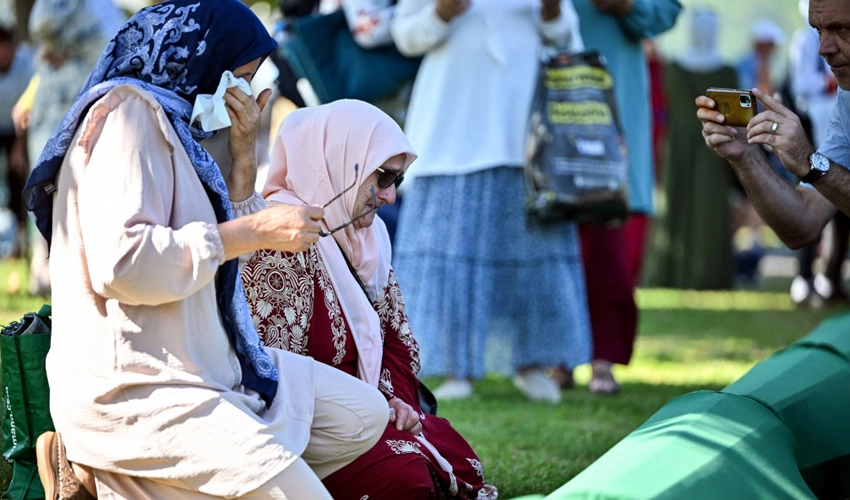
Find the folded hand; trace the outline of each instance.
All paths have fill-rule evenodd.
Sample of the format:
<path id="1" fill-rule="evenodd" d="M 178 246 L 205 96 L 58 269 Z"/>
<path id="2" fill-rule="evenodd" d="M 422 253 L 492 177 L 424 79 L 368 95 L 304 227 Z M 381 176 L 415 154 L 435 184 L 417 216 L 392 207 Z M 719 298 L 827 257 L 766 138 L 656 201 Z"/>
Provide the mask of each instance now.
<path id="1" fill-rule="evenodd" d="M 396 397 L 394 397 L 388 401 L 390 408 L 389 424 L 395 423 L 396 429 L 401 430 L 408 431 L 412 434 L 417 435 L 421 432 L 422 428 L 419 416 L 413 408 Z"/>

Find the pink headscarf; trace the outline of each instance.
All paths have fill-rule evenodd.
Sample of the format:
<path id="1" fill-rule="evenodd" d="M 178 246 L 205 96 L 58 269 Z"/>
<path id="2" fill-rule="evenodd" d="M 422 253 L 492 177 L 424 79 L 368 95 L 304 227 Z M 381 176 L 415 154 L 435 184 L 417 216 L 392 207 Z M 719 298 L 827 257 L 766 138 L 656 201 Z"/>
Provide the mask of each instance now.
<path id="1" fill-rule="evenodd" d="M 403 169 L 407 169 L 416 156 L 401 129 L 389 116 L 370 104 L 354 100 L 340 100 L 328 104 L 297 110 L 288 115 L 282 124 L 273 145 L 268 176 L 262 194 L 268 203 L 323 205 L 356 181 L 356 186 L 325 208 L 325 223 L 329 230 L 351 220 L 358 191 L 364 180 L 388 159 L 400 154 L 405 154 Z M 388 284 L 391 256 L 389 237 L 382 221 L 376 216 L 371 227 L 356 229 L 350 225 L 329 237 L 319 238 L 318 249 L 325 263 L 358 350 L 360 378 L 377 387 L 380 375 L 382 339 L 378 317 L 371 304 Z M 346 264 L 343 252 L 366 287 L 365 294 Z M 359 165 L 355 180 L 355 164 Z"/>

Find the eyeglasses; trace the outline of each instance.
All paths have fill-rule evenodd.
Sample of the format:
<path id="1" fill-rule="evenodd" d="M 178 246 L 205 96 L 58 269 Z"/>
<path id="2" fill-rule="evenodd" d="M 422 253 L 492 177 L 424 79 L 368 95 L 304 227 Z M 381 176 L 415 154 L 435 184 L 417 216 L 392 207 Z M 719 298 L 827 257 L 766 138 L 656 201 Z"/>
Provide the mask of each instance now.
<path id="1" fill-rule="evenodd" d="M 370 187 L 370 191 L 372 198 L 372 207 L 361 214 L 353 218 L 347 222 L 335 228 L 328 231 L 320 230 L 319 235 L 321 237 L 326 237 L 350 225 L 359 219 L 377 210 L 377 202 L 374 187 Z M 357 173 L 359 168 L 359 164 L 355 164 L 354 169 L 355 171 L 354 180 L 351 185 L 346 188 L 320 207 L 323 209 L 325 208 L 356 186 L 357 182 Z"/>
<path id="2" fill-rule="evenodd" d="M 397 190 L 404 180 L 404 174 L 401 175 L 397 172 L 386 170 L 379 166 L 376 170 L 379 174 L 377 182 L 379 187 L 385 189 L 389 187 L 394 184 Z"/>

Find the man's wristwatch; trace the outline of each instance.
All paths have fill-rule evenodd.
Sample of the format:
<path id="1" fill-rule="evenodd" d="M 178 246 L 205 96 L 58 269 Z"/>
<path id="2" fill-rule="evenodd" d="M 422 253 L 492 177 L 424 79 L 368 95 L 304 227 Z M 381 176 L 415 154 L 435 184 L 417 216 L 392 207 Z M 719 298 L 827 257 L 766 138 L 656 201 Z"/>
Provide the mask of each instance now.
<path id="1" fill-rule="evenodd" d="M 823 177 L 828 173 L 830 166 L 830 162 L 828 158 L 819 152 L 814 152 L 809 158 L 810 170 L 805 176 L 801 177 L 801 181 L 809 184 Z"/>

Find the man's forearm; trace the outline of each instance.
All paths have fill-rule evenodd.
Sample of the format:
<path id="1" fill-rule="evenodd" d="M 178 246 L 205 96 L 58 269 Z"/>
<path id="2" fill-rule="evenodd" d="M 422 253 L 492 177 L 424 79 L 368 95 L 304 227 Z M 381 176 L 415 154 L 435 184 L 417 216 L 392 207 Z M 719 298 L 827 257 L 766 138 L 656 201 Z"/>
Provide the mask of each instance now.
<path id="1" fill-rule="evenodd" d="M 776 173 L 760 150 L 754 150 L 738 161 L 731 163 L 756 210 L 764 221 L 771 227 L 785 244 L 793 248 L 801 246 L 815 239 L 829 219 L 823 220 L 822 210 L 811 210 L 811 197 L 804 194 L 801 189 L 790 185 Z"/>
<path id="2" fill-rule="evenodd" d="M 811 184 L 822 195 L 840 210 L 850 215 L 850 171 L 845 167 L 830 160 L 830 168 L 828 174 Z"/>

